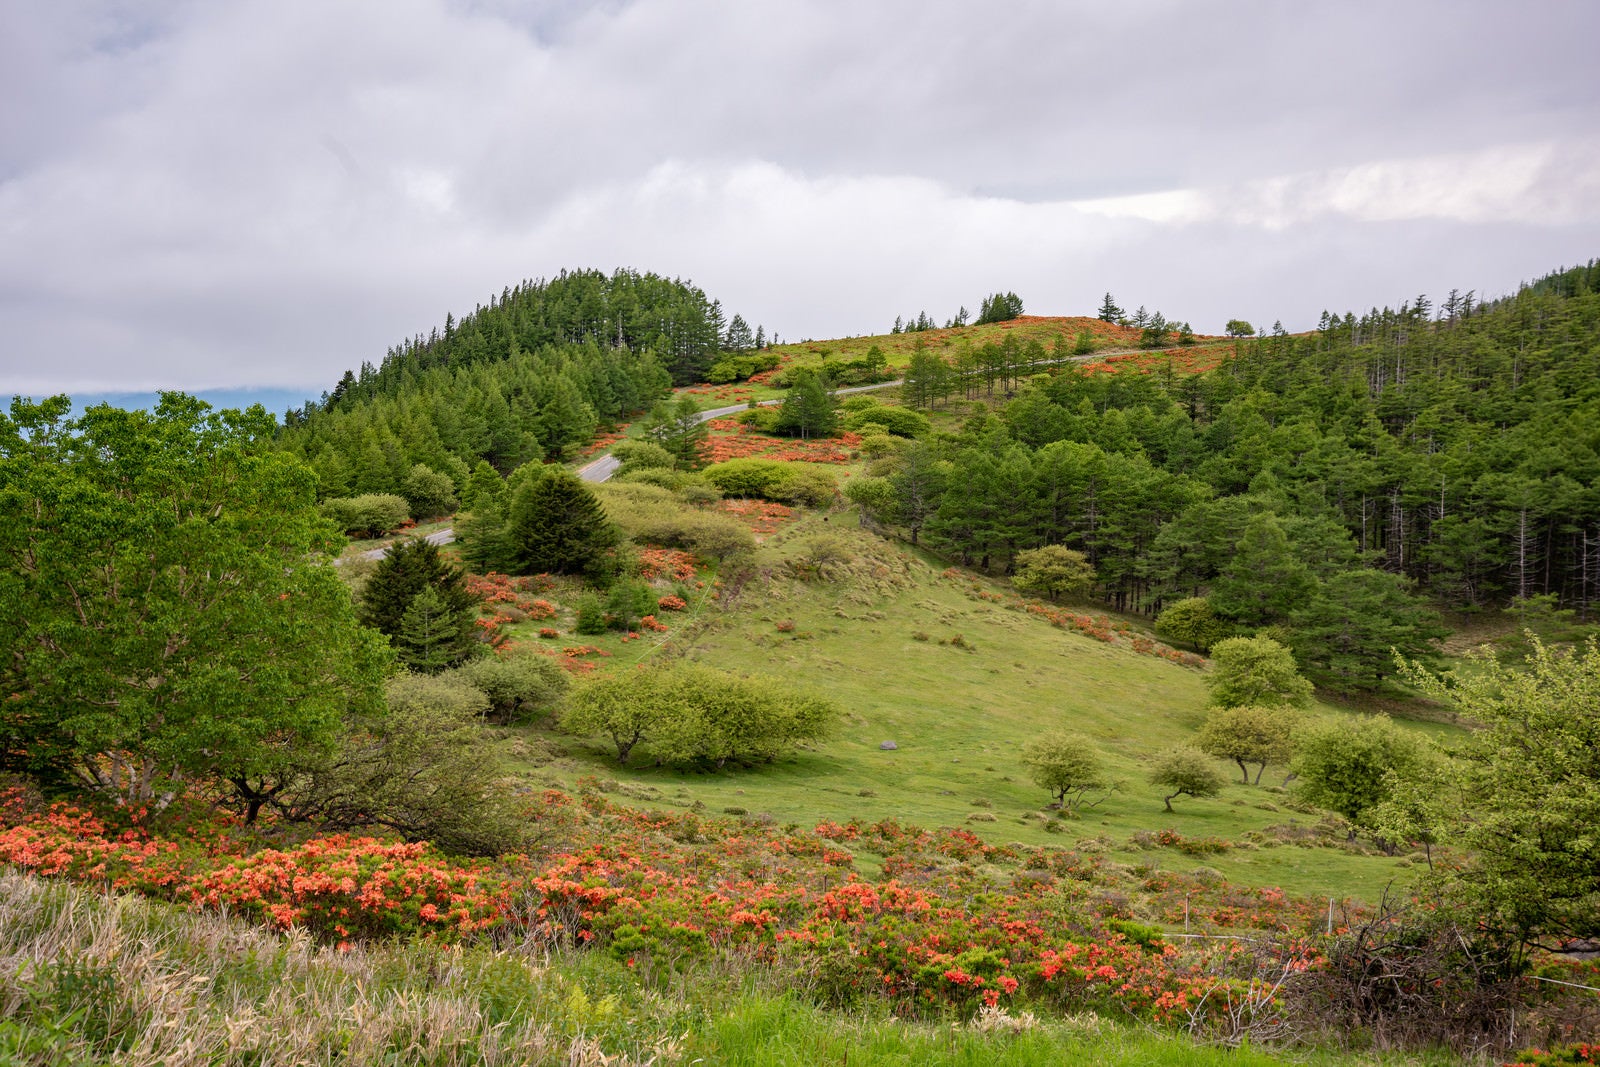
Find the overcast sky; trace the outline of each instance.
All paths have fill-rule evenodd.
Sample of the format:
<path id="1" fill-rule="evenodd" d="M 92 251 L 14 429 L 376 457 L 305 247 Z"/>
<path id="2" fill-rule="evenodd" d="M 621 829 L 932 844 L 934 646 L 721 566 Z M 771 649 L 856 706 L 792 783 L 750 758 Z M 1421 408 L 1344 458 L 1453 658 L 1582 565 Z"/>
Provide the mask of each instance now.
<path id="1" fill-rule="evenodd" d="M 1600 256 L 1600 4 L 1592 0 L 940 2 L 449 0 L 0 0 L 0 393 L 264 386 L 322 390 L 361 361 L 518 281 L 573 267 L 631 267 L 692 279 L 729 309 L 790 339 L 884 332 L 897 314 L 947 317 L 999 288 L 1019 292 L 1031 314 L 1091 314 L 1104 291 L 1214 333 L 1231 317 L 1308 329 L 1322 310 L 1358 310 L 1459 287 L 1497 296 L 1550 269 Z"/>

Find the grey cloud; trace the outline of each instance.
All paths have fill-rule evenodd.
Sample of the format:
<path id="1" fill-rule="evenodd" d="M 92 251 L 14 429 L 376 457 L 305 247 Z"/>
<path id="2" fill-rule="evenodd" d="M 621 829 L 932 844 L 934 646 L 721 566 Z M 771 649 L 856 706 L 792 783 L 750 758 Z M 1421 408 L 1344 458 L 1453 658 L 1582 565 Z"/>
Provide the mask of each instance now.
<path id="1" fill-rule="evenodd" d="M 1213 328 L 1227 317 L 1313 318 L 1322 303 L 1382 303 L 1458 268 L 1440 283 L 1502 291 L 1535 272 L 1594 254 L 1595 217 L 1570 206 L 1594 201 L 1600 86 L 1587 53 L 1600 28 L 1600 8 L 1581 3 L 1229 3 L 774 3 L 437 0 L 54 5 L 43 1 L 0 8 L 0 92 L 30 105 L 0 111 L 0 388 L 328 384 L 342 371 L 521 278 L 575 266 L 633 266 L 692 277 L 735 309 L 789 336 L 863 332 L 922 307 L 942 317 L 996 287 L 1017 288 L 1037 311 L 1086 311 L 1105 286 Z M 1426 174 L 1429 160 L 1549 145 L 1549 162 L 1510 200 L 1483 192 L 1452 216 L 1417 221 L 1417 202 L 1462 202 L 1463 190 L 1389 182 L 1391 213 L 1326 207 L 1358 175 Z M 1076 201 L 1176 193 L 1206 210 L 1164 219 L 1090 211 Z M 1264 227 L 1260 207 L 1273 181 L 1293 210 Z"/>

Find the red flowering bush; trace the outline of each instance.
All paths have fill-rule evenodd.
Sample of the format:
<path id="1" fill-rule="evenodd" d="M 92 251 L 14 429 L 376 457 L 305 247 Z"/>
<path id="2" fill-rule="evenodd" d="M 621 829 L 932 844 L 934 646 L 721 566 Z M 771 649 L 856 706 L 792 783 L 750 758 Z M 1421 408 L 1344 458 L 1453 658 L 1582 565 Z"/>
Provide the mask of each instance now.
<path id="1" fill-rule="evenodd" d="M 491 873 L 486 865 L 449 860 L 433 852 L 427 844 L 387 844 L 369 837 L 339 836 L 316 839 L 292 850 L 264 850 L 190 880 L 184 891 L 193 902 L 255 913 L 279 927 L 300 926 L 325 939 L 343 941 L 356 937 L 376 938 L 421 931 L 452 939 L 470 936 L 503 923 L 516 884 Z"/>
<path id="2" fill-rule="evenodd" d="M 533 598 L 528 594 L 550 588 L 551 584 L 549 576 L 527 577 L 512 577 L 495 572 L 484 575 L 468 575 L 465 583 L 467 590 L 482 602 L 483 610 L 491 612 L 498 621 L 511 621 L 513 617 L 496 610 L 494 605 L 506 605 L 520 613 L 521 618 L 536 620 L 552 618 L 556 613 L 555 605 L 546 600 Z"/>

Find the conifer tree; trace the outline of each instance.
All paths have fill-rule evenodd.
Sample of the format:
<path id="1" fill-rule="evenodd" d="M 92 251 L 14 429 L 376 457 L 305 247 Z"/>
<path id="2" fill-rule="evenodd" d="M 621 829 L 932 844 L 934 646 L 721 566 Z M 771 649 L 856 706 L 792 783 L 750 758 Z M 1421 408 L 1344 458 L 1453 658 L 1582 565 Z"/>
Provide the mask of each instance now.
<path id="1" fill-rule="evenodd" d="M 507 551 L 518 573 L 592 573 L 598 568 L 605 553 L 619 542 L 618 534 L 595 495 L 575 475 L 556 467 L 518 488 L 511 501 L 506 533 Z"/>
<path id="2" fill-rule="evenodd" d="M 470 640 L 478 603 L 465 586 L 465 578 L 460 569 L 443 559 L 437 546 L 420 537 L 394 544 L 379 563 L 361 593 L 360 617 L 362 622 L 388 635 L 403 650 L 407 615 L 419 595 L 426 589 L 433 592 L 450 626 Z M 464 661 L 473 651 L 469 644 L 453 645 L 454 657 L 444 665 Z"/>
<path id="3" fill-rule="evenodd" d="M 780 409 L 777 425 L 778 431 L 798 434 L 803 439 L 832 435 L 837 426 L 836 404 L 825 374 L 818 372 L 799 372 L 795 382 Z"/>
<path id="4" fill-rule="evenodd" d="M 475 639 L 472 614 L 452 610 L 434 586 L 426 585 L 413 597 L 402 618 L 399 633 L 393 638 L 399 659 L 413 670 L 423 673 L 434 674 L 468 660 L 480 647 Z"/>

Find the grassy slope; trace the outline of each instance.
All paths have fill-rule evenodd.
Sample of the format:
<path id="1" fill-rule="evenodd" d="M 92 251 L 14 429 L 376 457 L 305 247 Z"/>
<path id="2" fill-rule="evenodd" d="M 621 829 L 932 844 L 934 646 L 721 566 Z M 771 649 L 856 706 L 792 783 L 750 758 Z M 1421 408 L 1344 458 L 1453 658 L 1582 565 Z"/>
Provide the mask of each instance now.
<path id="1" fill-rule="evenodd" d="M 1158 791 L 1144 781 L 1143 760 L 1166 746 L 1191 739 L 1204 715 L 1206 695 L 1200 672 L 1055 628 L 1040 619 L 969 595 L 969 578 L 946 579 L 926 561 L 857 528 L 853 513 L 809 514 L 763 544 L 757 562 L 760 574 L 725 605 L 702 609 L 703 634 L 685 639 L 683 616 L 667 616 L 677 632 L 664 639 L 623 644 L 613 637 L 580 639 L 613 653 L 608 665 L 623 666 L 693 641 L 688 653 L 716 667 L 765 672 L 828 693 L 848 710 L 834 739 L 769 768 L 711 773 L 617 767 L 599 743 L 567 745 L 573 757 L 523 772 L 569 786 L 585 773 L 620 779 L 633 800 L 742 809 L 784 822 L 894 818 L 925 825 L 961 824 L 992 840 L 1064 844 L 1096 836 L 1134 860 L 1187 868 L 1203 864 L 1247 885 L 1277 885 L 1298 893 L 1374 899 L 1405 870 L 1398 860 L 1329 848 L 1247 847 L 1199 860 L 1170 851 L 1141 852 L 1127 843 L 1133 832 L 1171 827 L 1185 835 L 1234 839 L 1278 824 L 1315 825 L 1317 815 L 1289 809 L 1292 799 L 1267 787 L 1231 785 L 1218 800 L 1179 799 L 1175 815 L 1164 811 Z M 1056 834 L 1039 812 L 1048 797 L 1027 780 L 1016 759 L 1023 743 L 1054 726 L 1081 731 L 1098 740 L 1125 789 Z M 802 583 L 787 577 L 785 560 L 822 532 L 845 542 L 861 558 L 858 581 Z M 903 587 L 871 576 L 875 567 L 906 573 Z M 972 651 L 943 643 L 958 633 Z M 879 750 L 884 740 L 896 741 L 897 751 Z M 1282 779 L 1269 768 L 1266 783 Z"/>

